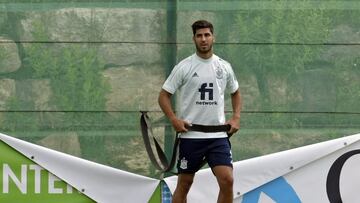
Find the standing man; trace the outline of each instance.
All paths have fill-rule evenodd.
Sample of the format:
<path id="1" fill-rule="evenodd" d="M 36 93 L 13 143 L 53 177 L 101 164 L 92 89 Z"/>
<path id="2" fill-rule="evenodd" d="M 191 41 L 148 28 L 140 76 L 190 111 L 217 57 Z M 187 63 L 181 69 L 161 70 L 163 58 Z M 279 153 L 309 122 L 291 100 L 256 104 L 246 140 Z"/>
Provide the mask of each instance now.
<path id="1" fill-rule="evenodd" d="M 204 20 L 200 20 L 193 23 L 192 27 L 193 35 L 193 41 L 196 47 L 196 53 L 186 58 L 176 65 L 162 87 L 158 100 L 160 106 L 165 115 L 169 118 L 176 132 L 180 133 L 179 155 L 177 164 L 178 174 L 178 179 L 177 186 L 173 195 L 173 203 L 185 203 L 196 172 L 200 169 L 204 160 L 206 160 L 217 180 L 220 190 L 218 196 L 218 203 L 233 203 L 233 174 L 231 149 L 227 134 L 234 134 L 240 127 L 241 98 L 237 80 L 230 64 L 213 53 L 213 44 L 215 40 L 213 33 L 213 25 L 209 22 Z M 191 126 L 196 124 L 202 126 L 206 129 L 208 125 L 212 127 L 226 124 L 231 126 L 229 132 L 207 132 L 192 131 Z M 229 120 L 225 122 L 224 103 L 224 97 L 225 89 L 228 89 L 231 95 L 233 114 Z M 179 89 L 180 94 L 179 115 L 175 114 L 171 104 L 171 96 Z"/>

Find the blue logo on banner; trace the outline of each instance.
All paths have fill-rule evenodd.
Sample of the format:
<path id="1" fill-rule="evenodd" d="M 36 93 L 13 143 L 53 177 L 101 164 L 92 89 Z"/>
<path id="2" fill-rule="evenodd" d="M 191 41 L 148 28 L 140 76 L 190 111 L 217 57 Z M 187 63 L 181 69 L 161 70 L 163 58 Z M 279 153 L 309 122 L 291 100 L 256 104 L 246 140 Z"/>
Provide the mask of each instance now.
<path id="1" fill-rule="evenodd" d="M 298 196 L 292 187 L 283 177 L 280 177 L 255 189 L 245 194 L 243 198 L 242 203 L 257 203 L 259 202 L 260 194 L 263 193 L 265 194 L 275 202 L 278 203 L 301 203 L 301 202 Z"/>

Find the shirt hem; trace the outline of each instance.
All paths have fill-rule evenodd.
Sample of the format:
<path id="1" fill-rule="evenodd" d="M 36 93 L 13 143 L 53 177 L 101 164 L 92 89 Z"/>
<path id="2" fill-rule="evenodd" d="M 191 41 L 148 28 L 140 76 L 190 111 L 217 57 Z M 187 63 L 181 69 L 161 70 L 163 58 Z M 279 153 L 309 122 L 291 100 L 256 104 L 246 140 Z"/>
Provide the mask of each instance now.
<path id="1" fill-rule="evenodd" d="M 218 138 L 224 138 L 228 137 L 226 133 L 225 132 L 215 133 L 209 133 L 197 132 L 191 131 L 189 132 L 180 134 L 179 136 L 180 138 L 189 139 L 201 139 Z"/>

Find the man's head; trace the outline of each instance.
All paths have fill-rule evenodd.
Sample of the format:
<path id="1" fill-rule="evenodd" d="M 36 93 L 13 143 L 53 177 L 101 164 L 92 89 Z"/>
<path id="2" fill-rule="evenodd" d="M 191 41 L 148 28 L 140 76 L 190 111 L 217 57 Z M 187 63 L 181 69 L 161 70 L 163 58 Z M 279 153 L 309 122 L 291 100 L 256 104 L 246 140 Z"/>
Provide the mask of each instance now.
<path id="1" fill-rule="evenodd" d="M 197 52 L 200 57 L 207 58 L 211 57 L 213 52 L 212 47 L 215 40 L 213 33 L 213 25 L 209 22 L 204 20 L 201 20 L 194 22 L 192 26 L 193 32 L 193 40 L 195 44 L 197 51 Z"/>
<path id="2" fill-rule="evenodd" d="M 197 30 L 205 28 L 209 28 L 212 35 L 214 30 L 212 23 L 209 22 L 205 20 L 199 20 L 197 21 L 192 24 L 192 29 L 194 37 L 195 35 Z"/>

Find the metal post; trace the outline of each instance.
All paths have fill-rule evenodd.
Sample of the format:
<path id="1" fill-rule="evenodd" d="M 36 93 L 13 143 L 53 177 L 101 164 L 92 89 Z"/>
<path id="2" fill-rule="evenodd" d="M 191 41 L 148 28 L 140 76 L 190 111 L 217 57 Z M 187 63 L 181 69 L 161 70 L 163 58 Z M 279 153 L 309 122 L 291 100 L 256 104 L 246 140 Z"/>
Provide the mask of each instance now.
<path id="1" fill-rule="evenodd" d="M 173 67 L 175 66 L 177 57 L 177 10 L 178 0 L 167 0 L 167 39 L 166 62 L 166 75 L 168 76 L 170 73 Z M 174 139 L 175 139 L 175 133 L 172 127 L 171 123 L 167 123 L 165 127 L 164 149 L 167 156 L 171 157 Z M 176 109 L 175 103 L 173 97 L 172 104 L 173 108 Z M 167 173 L 163 175 L 166 177 L 170 175 L 171 174 Z"/>

